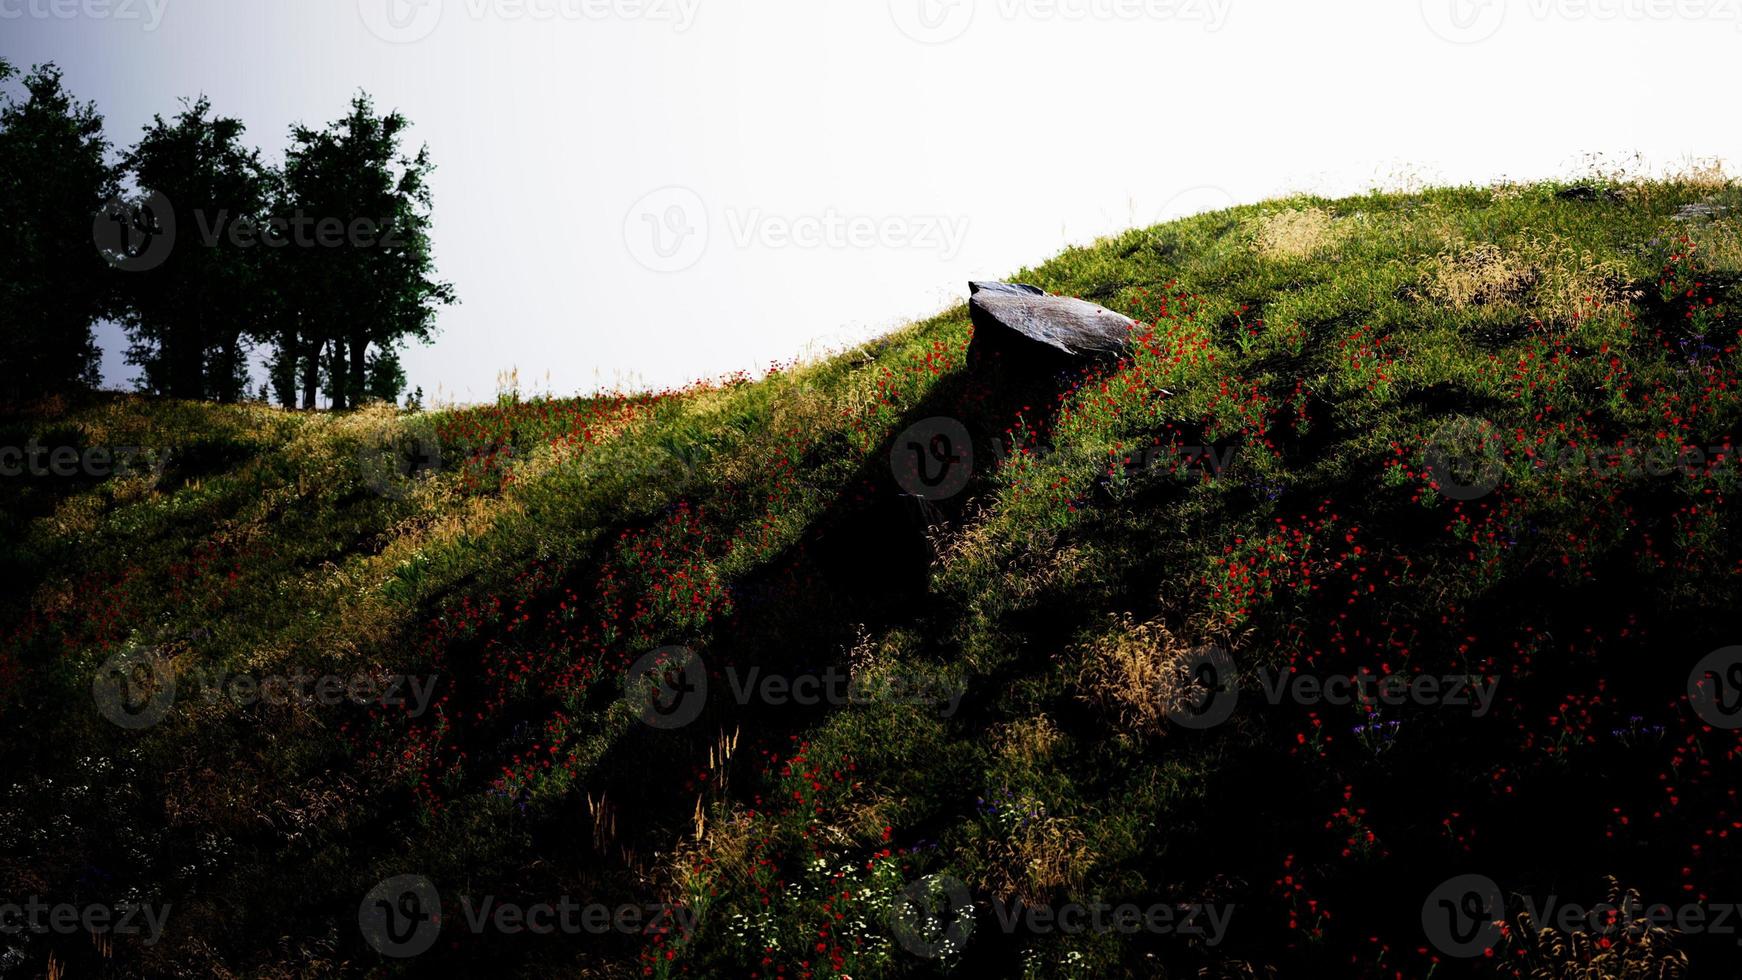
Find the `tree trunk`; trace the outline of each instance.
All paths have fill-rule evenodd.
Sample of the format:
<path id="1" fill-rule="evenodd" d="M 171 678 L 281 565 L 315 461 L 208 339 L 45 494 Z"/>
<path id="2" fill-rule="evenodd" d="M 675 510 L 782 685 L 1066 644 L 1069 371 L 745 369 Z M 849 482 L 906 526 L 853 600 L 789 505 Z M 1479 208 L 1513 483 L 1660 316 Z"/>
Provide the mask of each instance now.
<path id="1" fill-rule="evenodd" d="M 165 339 L 163 352 L 168 372 L 168 396 L 179 399 L 198 400 L 204 396 L 201 360 L 203 353 L 197 340 L 197 329 L 194 324 L 181 324 L 171 329 Z"/>
<path id="2" fill-rule="evenodd" d="M 227 332 L 222 348 L 222 376 L 216 379 L 214 394 L 219 402 L 228 404 L 238 402 L 242 396 L 241 383 L 238 378 L 240 362 L 240 335 L 234 329 Z"/>
<path id="3" fill-rule="evenodd" d="M 331 396 L 331 409 L 335 411 L 343 410 L 349 407 L 348 375 L 344 341 L 336 337 L 332 339 L 328 363 L 329 385 Z"/>
<path id="4" fill-rule="evenodd" d="M 350 343 L 350 375 L 351 381 L 349 387 L 353 406 L 359 405 L 365 400 L 367 393 L 367 361 L 366 354 L 368 343 L 367 335 L 362 333 L 353 333 Z"/>
<path id="5" fill-rule="evenodd" d="M 317 406 L 320 355 L 321 347 L 317 340 L 302 346 L 301 357 L 303 395 L 302 408 L 306 411 L 313 411 Z"/>

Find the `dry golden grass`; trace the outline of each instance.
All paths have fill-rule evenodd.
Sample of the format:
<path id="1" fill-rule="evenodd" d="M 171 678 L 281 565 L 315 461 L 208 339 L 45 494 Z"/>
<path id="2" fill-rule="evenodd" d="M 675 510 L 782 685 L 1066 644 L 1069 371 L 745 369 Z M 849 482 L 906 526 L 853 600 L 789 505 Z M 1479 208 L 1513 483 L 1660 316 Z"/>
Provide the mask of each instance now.
<path id="1" fill-rule="evenodd" d="M 678 842 L 659 870 L 666 899 L 683 905 L 701 914 L 711 903 L 717 881 L 746 881 L 751 873 L 750 852 L 754 820 L 747 812 L 736 808 L 721 808 L 704 821 L 704 830 L 699 839 L 687 838 Z"/>
<path id="2" fill-rule="evenodd" d="M 1114 621 L 1113 627 L 1089 644 L 1078 683 L 1084 699 L 1109 713 L 1122 728 L 1154 734 L 1164 728 L 1170 705 L 1174 705 L 1190 681 L 1183 666 L 1195 649 L 1179 640 L 1160 622 L 1134 623 L 1127 614 Z"/>
<path id="3" fill-rule="evenodd" d="M 1252 248 L 1267 259 L 1302 259 L 1321 253 L 1338 242 L 1343 235 L 1330 211 L 1316 206 L 1282 211 L 1257 219 L 1252 234 Z"/>
<path id="4" fill-rule="evenodd" d="M 1521 198 L 1527 185 L 1503 179 L 1492 182 L 1490 186 L 1490 191 L 1493 202 L 1501 202 L 1516 200 Z"/>
<path id="5" fill-rule="evenodd" d="M 1591 253 L 1551 236 L 1547 239 L 1532 239 L 1526 249 L 1538 270 L 1538 281 L 1532 295 L 1531 312 L 1542 322 L 1563 324 L 1599 315 L 1634 297 L 1625 292 L 1626 271 L 1618 262 L 1600 260 Z"/>
<path id="6" fill-rule="evenodd" d="M 1062 735 L 1049 717 L 1044 714 L 1002 725 L 993 733 L 993 743 L 998 754 L 1015 767 L 1032 769 L 1049 765 L 1062 739 Z"/>
<path id="7" fill-rule="evenodd" d="M 1667 182 L 1710 193 L 1716 193 L 1730 188 L 1734 183 L 1734 178 L 1727 174 L 1724 162 L 1717 158 L 1693 158 L 1670 170 L 1667 177 Z"/>
<path id="8" fill-rule="evenodd" d="M 1449 247 L 1432 261 L 1424 291 L 1428 299 L 1458 310 L 1501 303 L 1521 304 L 1541 275 L 1524 256 L 1511 253 L 1492 243 L 1458 243 Z"/>
<path id="9" fill-rule="evenodd" d="M 1422 299 L 1461 311 L 1476 307 L 1515 307 L 1519 314 L 1546 323 L 1568 323 L 1598 315 L 1628 297 L 1623 291 L 1624 270 L 1614 261 L 1600 261 L 1588 252 L 1574 247 L 1555 236 L 1534 236 L 1506 244 L 1453 242 L 1431 261 L 1420 292 Z"/>
<path id="10" fill-rule="evenodd" d="M 1691 226 L 1688 233 L 1698 248 L 1700 257 L 1714 267 L 1726 270 L 1742 270 L 1742 218 L 1731 216 L 1720 219 L 1696 223 Z"/>
<path id="11" fill-rule="evenodd" d="M 1046 905 L 1060 892 L 1069 892 L 1079 887 L 1093 864 L 1095 856 L 1084 833 L 1070 819 L 1043 813 L 1024 821 L 1005 835 L 987 840 L 986 869 L 978 885 L 1001 901 L 1015 900 L 1030 906 Z"/>
<path id="12" fill-rule="evenodd" d="M 1538 927 L 1525 911 L 1516 916 L 1515 941 L 1532 980 L 1670 980 L 1687 976 L 1688 956 L 1674 947 L 1675 933 L 1644 921 L 1618 923 L 1613 934 L 1570 932 Z M 1611 877 L 1607 907 L 1631 911 L 1635 920 L 1647 907 L 1636 890 L 1624 889 Z"/>

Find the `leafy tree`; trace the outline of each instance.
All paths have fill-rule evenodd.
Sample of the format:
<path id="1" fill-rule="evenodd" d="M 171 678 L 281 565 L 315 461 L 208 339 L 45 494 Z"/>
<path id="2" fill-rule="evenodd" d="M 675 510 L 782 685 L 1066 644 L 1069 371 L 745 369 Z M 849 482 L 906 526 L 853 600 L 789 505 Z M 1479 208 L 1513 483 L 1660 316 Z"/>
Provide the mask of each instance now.
<path id="1" fill-rule="evenodd" d="M 27 98 L 0 104 L 0 240 L 6 244 L 0 251 L 0 400 L 15 400 L 93 386 L 99 381 L 99 353 L 92 336 L 92 323 L 108 311 L 111 273 L 92 243 L 92 220 L 115 189 L 114 175 L 104 161 L 109 146 L 102 135 L 102 118 L 91 103 L 78 103 L 63 89 L 61 71 L 51 64 L 36 68 L 22 79 Z M 0 61 L 0 81 L 16 74 L 12 66 Z"/>
<path id="2" fill-rule="evenodd" d="M 174 208 L 176 226 L 175 246 L 161 265 L 125 277 L 126 322 L 133 344 L 128 360 L 144 369 L 142 388 L 176 397 L 236 401 L 246 392 L 248 346 L 272 315 L 270 250 L 260 238 L 273 181 L 257 152 L 242 145 L 244 125 L 238 120 L 213 114 L 208 100 L 201 96 L 170 121 L 158 115 L 123 162 L 140 189 L 162 194 Z"/>
<path id="3" fill-rule="evenodd" d="M 349 231 L 342 247 L 293 248 L 282 281 L 288 292 L 280 308 L 289 313 L 279 326 L 273 370 L 277 392 L 284 401 L 299 374 L 305 407 L 312 407 L 316 386 L 322 380 L 335 408 L 351 407 L 370 397 L 396 401 L 406 383 L 397 352 L 408 340 L 430 341 L 437 307 L 454 302 L 452 286 L 433 279 L 434 264 L 429 237 L 431 197 L 428 181 L 433 166 L 426 146 L 410 157 L 402 155 L 399 143 L 410 123 L 396 111 L 378 116 L 367 94 L 353 98 L 349 114 L 324 129 L 294 127 L 285 166 L 279 219 L 318 229 L 323 222 L 340 224 Z"/>

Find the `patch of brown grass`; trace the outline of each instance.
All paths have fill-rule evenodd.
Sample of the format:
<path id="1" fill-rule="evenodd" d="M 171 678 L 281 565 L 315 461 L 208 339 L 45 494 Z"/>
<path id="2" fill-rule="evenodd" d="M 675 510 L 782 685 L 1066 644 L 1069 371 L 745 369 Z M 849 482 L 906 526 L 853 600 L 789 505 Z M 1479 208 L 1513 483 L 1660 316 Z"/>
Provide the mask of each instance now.
<path id="1" fill-rule="evenodd" d="M 1424 292 L 1428 299 L 1459 310 L 1502 303 L 1521 304 L 1540 277 L 1539 271 L 1522 256 L 1510 253 L 1493 243 L 1460 243 L 1447 248 L 1431 262 Z"/>
<path id="2" fill-rule="evenodd" d="M 1674 947 L 1675 933 L 1639 918 L 1647 907 L 1636 890 L 1623 888 L 1611 877 L 1606 905 L 1637 921 L 1618 921 L 1608 935 L 1601 932 L 1566 932 L 1537 925 L 1525 911 L 1516 916 L 1513 945 L 1532 980 L 1670 980 L 1686 976 L 1689 964 L 1686 954 Z"/>
<path id="3" fill-rule="evenodd" d="M 1094 854 L 1083 832 L 1072 819 L 1042 813 L 1024 821 L 1004 836 L 990 840 L 980 887 L 1001 901 L 1015 900 L 1029 906 L 1046 905 L 1057 894 L 1078 888 L 1093 864 Z"/>
<path id="4" fill-rule="evenodd" d="M 1616 262 L 1599 260 L 1591 253 L 1570 246 L 1557 237 L 1532 237 L 1507 244 L 1454 242 L 1432 260 L 1419 293 L 1422 299 L 1461 311 L 1477 307 L 1514 307 L 1518 313 L 1544 323 L 1565 324 L 1593 317 L 1631 297 L 1624 291 L 1625 272 Z"/>
<path id="5" fill-rule="evenodd" d="M 1280 211 L 1257 219 L 1253 232 L 1252 249 L 1268 259 L 1299 259 L 1311 257 L 1329 248 L 1341 239 L 1332 212 L 1318 206 Z"/>
<path id="6" fill-rule="evenodd" d="M 1002 725 L 993 734 L 993 744 L 998 755 L 1015 767 L 1038 768 L 1049 764 L 1062 739 L 1062 735 L 1049 717 L 1043 714 Z"/>
<path id="7" fill-rule="evenodd" d="M 1698 247 L 1700 258 L 1715 268 L 1731 271 L 1742 270 L 1742 219 L 1733 216 L 1715 220 L 1696 223 L 1690 227 L 1688 234 Z"/>
<path id="8" fill-rule="evenodd" d="M 1170 705 L 1176 704 L 1191 680 L 1183 666 L 1195 649 L 1180 640 L 1159 621 L 1136 623 L 1127 614 L 1114 621 L 1113 627 L 1088 645 L 1078 684 L 1085 700 L 1109 713 L 1121 727 L 1137 732 L 1156 733 L 1164 729 Z"/>

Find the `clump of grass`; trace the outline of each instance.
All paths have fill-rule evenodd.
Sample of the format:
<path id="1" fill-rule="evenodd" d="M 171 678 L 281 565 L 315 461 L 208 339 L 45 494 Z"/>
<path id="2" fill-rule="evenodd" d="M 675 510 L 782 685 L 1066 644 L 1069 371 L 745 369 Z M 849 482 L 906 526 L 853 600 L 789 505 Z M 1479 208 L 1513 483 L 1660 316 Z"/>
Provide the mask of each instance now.
<path id="1" fill-rule="evenodd" d="M 1044 714 L 1006 724 L 1000 728 L 994 737 L 995 752 L 1015 768 L 1030 769 L 1050 764 L 1063 741 L 1063 736 L 1051 718 Z"/>
<path id="2" fill-rule="evenodd" d="M 1607 900 L 1597 907 L 1615 911 L 1614 921 L 1594 923 L 1593 932 L 1568 932 L 1534 921 L 1526 910 L 1516 914 L 1508 950 L 1522 963 L 1530 980 L 1673 980 L 1687 976 L 1690 965 L 1686 953 L 1676 947 L 1676 932 L 1644 918 L 1648 906 L 1636 889 L 1624 888 L 1612 877 L 1605 877 L 1609 884 Z"/>
<path id="3" fill-rule="evenodd" d="M 1540 252 L 1542 273 L 1533 295 L 1532 311 L 1539 322 L 1562 325 L 1605 315 L 1615 309 L 1622 302 L 1635 296 L 1629 294 L 1623 267 L 1618 262 L 1597 259 L 1590 253 L 1565 244 L 1543 246 Z"/>
<path id="4" fill-rule="evenodd" d="M 1083 831 L 1075 819 L 1053 813 L 1045 803 L 1029 795 L 1006 791 L 981 799 L 980 812 L 986 831 L 982 877 L 979 884 L 985 892 L 1002 901 L 1014 900 L 1028 906 L 1045 906 L 1061 893 L 1070 893 L 1079 887 L 1097 858 Z"/>
<path id="5" fill-rule="evenodd" d="M 1521 305 L 1541 276 L 1537 268 L 1522 256 L 1506 251 L 1499 244 L 1459 242 L 1442 251 L 1430 264 L 1424 292 L 1428 300 L 1461 311 L 1473 307 L 1505 303 Z"/>
<path id="6" fill-rule="evenodd" d="M 1341 232 L 1333 213 L 1323 207 L 1309 206 L 1280 211 L 1257 219 L 1252 234 L 1252 248 L 1263 257 L 1274 260 L 1294 260 L 1310 258 L 1330 248 L 1340 240 Z"/>
<path id="7" fill-rule="evenodd" d="M 1696 223 L 1689 231 L 1689 236 L 1696 244 L 1705 259 L 1714 265 L 1723 268 L 1742 268 L 1742 215 L 1732 215 L 1714 220 Z"/>
<path id="8" fill-rule="evenodd" d="M 1189 679 L 1181 668 L 1194 650 L 1158 621 L 1135 623 L 1128 614 L 1116 618 L 1108 629 L 1086 645 L 1079 687 L 1085 699 L 1107 713 L 1117 724 L 1128 730 L 1153 734 L 1163 731 L 1170 707 L 1176 705 Z"/>

